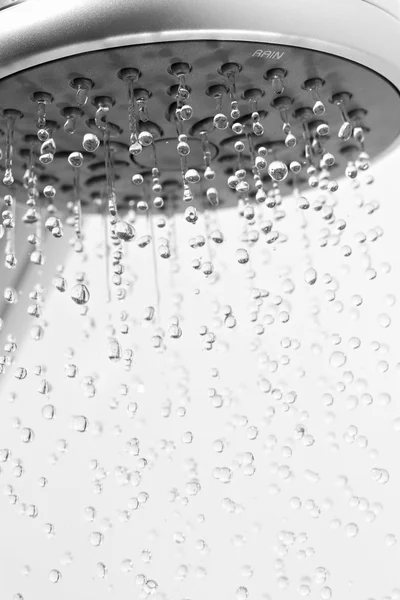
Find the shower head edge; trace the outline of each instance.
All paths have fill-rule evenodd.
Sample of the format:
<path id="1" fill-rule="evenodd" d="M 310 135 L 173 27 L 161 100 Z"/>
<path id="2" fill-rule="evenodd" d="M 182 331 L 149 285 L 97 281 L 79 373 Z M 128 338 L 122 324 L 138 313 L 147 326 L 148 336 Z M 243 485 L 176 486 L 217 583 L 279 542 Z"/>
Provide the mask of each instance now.
<path id="1" fill-rule="evenodd" d="M 280 0 L 276 2 L 261 0 L 249 0 L 244 8 L 241 0 L 232 0 L 229 4 L 229 12 L 223 4 L 208 0 L 189 7 L 184 0 L 171 0 L 166 6 L 158 0 L 83 0 L 70 0 L 64 3 L 51 0 L 26 0 L 3 11 L 0 26 L 0 79 L 39 64 L 73 55 L 102 49 L 159 42 L 206 39 L 217 40 L 246 41 L 254 43 L 254 54 L 259 50 L 258 44 L 273 44 L 306 48 L 337 55 L 368 67 L 387 78 L 396 88 L 400 90 L 400 68 L 396 61 L 400 47 L 400 22 L 385 12 L 370 4 L 353 0 L 336 0 L 333 9 L 330 0 L 307 0 L 307 4 L 293 0 Z"/>

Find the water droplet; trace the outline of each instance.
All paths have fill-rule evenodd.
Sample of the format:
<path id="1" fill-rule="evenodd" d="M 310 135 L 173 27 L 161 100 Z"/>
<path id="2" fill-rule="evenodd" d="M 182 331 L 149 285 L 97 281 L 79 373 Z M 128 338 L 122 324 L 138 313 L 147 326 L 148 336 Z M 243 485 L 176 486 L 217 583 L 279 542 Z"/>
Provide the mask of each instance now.
<path id="1" fill-rule="evenodd" d="M 200 483 L 196 480 L 192 480 L 187 482 L 185 487 L 186 493 L 190 496 L 194 496 L 198 494 L 201 490 L 201 488 Z"/>
<path id="2" fill-rule="evenodd" d="M 169 246 L 163 244 L 159 246 L 158 251 L 160 256 L 165 259 L 170 258 L 171 254 L 169 247 Z"/>
<path id="3" fill-rule="evenodd" d="M 288 169 L 285 163 L 278 161 L 274 161 L 268 165 L 268 172 L 271 178 L 275 181 L 280 182 L 286 179 L 288 173 Z"/>
<path id="4" fill-rule="evenodd" d="M 77 284 L 72 288 L 71 293 L 71 297 L 74 301 L 76 304 L 81 305 L 87 304 L 90 298 L 90 294 L 88 288 L 83 284 Z"/>
<path id="5" fill-rule="evenodd" d="M 355 523 L 350 523 L 346 525 L 346 533 L 347 537 L 351 538 L 355 538 L 358 534 L 359 530 L 358 525 Z"/>
<path id="6" fill-rule="evenodd" d="M 335 368 L 339 368 L 345 365 L 347 358 L 345 354 L 340 351 L 336 351 L 331 354 L 329 361 L 330 359 L 330 364 Z"/>
<path id="7" fill-rule="evenodd" d="M 108 348 L 108 355 L 109 359 L 113 362 L 117 362 L 121 360 L 122 354 L 121 347 L 117 339 L 113 339 L 109 341 Z"/>
<path id="8" fill-rule="evenodd" d="M 45 261 L 45 257 L 43 252 L 41 251 L 43 250 L 35 250 L 31 253 L 30 258 L 30 262 L 34 264 L 42 266 L 43 265 Z"/>
<path id="9" fill-rule="evenodd" d="M 15 253 L 7 253 L 5 257 L 5 266 L 10 269 L 13 268 L 15 268 L 18 262 Z"/>
<path id="10" fill-rule="evenodd" d="M 137 244 L 140 248 L 144 248 L 151 243 L 152 239 L 150 235 L 146 235 L 141 237 L 137 240 Z"/>
<path id="11" fill-rule="evenodd" d="M 310 206 L 310 203 L 308 199 L 302 196 L 300 196 L 299 198 L 298 196 L 297 203 L 298 207 L 303 210 L 307 210 Z"/>
<path id="12" fill-rule="evenodd" d="M 282 590 L 288 588 L 288 587 L 290 583 L 288 578 L 284 576 L 279 576 L 277 579 L 277 584 L 278 588 Z"/>
<path id="13" fill-rule="evenodd" d="M 229 123 L 228 119 L 225 115 L 221 113 L 217 113 L 214 117 L 213 122 L 214 126 L 219 130 L 223 130 L 227 128 Z"/>
<path id="14" fill-rule="evenodd" d="M 68 163 L 73 167 L 78 168 L 82 166 L 83 162 L 83 157 L 82 153 L 78 152 L 73 152 L 69 154 L 68 159 Z"/>
<path id="15" fill-rule="evenodd" d="M 211 187 L 207 189 L 206 194 L 208 200 L 212 206 L 217 206 L 219 203 L 219 197 L 217 189 L 213 187 Z"/>
<path id="16" fill-rule="evenodd" d="M 49 573 L 49 578 L 50 582 L 54 583 L 58 583 L 61 580 L 62 576 L 61 572 L 55 569 L 52 569 Z"/>
<path id="17" fill-rule="evenodd" d="M 124 559 L 121 563 L 121 571 L 124 573 L 128 573 L 132 571 L 133 567 L 133 563 L 131 559 Z"/>
<path id="18" fill-rule="evenodd" d="M 108 569 L 107 568 L 105 564 L 101 562 L 98 562 L 96 566 L 96 572 L 98 577 L 103 579 L 104 578 L 106 577 Z"/>
<path id="19" fill-rule="evenodd" d="M 23 443 L 30 443 L 34 440 L 35 436 L 33 430 L 29 428 L 26 427 L 22 429 L 20 434 L 20 438 Z"/>
<path id="20" fill-rule="evenodd" d="M 133 240 L 136 234 L 134 227 L 129 223 L 125 221 L 118 221 L 115 226 L 115 231 L 118 238 L 126 242 L 129 242 Z"/>
<path id="21" fill-rule="evenodd" d="M 65 278 L 61 276 L 57 276 L 53 278 L 53 284 L 56 289 L 61 292 L 65 292 L 67 288 L 67 282 Z"/>
<path id="22" fill-rule="evenodd" d="M 91 545 L 96 547 L 100 546 L 103 541 L 104 537 L 102 533 L 100 532 L 91 532 L 89 539 Z"/>
<path id="23" fill-rule="evenodd" d="M 14 178 L 11 169 L 6 169 L 5 174 L 3 178 L 3 184 L 7 186 L 9 186 L 13 185 L 14 182 Z"/>
<path id="24" fill-rule="evenodd" d="M 182 119 L 183 120 L 188 120 L 192 117 L 193 113 L 193 108 L 189 105 L 183 105 L 180 109 L 180 116 Z"/>
<path id="25" fill-rule="evenodd" d="M 137 155 L 141 153 L 143 148 L 142 149 L 142 145 L 136 139 L 129 147 L 129 153 L 133 155 Z"/>
<path id="26" fill-rule="evenodd" d="M 306 597 L 306 596 L 310 595 L 311 591 L 311 589 L 309 585 L 307 584 L 301 584 L 298 589 L 300 596 Z"/>
<path id="27" fill-rule="evenodd" d="M 188 206 L 185 210 L 185 219 L 190 223 L 194 224 L 196 223 L 198 219 L 198 215 L 197 210 L 196 208 L 192 206 Z"/>
<path id="28" fill-rule="evenodd" d="M 318 125 L 316 130 L 318 135 L 321 136 L 325 136 L 329 134 L 330 129 L 328 124 L 326 123 L 322 123 Z"/>
<path id="29" fill-rule="evenodd" d="M 207 277 L 213 273 L 214 269 L 212 262 L 206 261 L 201 266 L 203 272 Z"/>
<path id="30" fill-rule="evenodd" d="M 72 421 L 73 429 L 78 432 L 82 433 L 86 431 L 89 423 L 87 418 L 86 417 L 82 415 L 77 415 L 79 416 L 74 416 Z"/>
<path id="31" fill-rule="evenodd" d="M 323 155 L 322 160 L 325 165 L 329 167 L 332 167 L 335 163 L 335 158 L 333 154 L 328 152 Z"/>
<path id="32" fill-rule="evenodd" d="M 289 501 L 289 504 L 291 508 L 295 510 L 299 510 L 301 507 L 302 506 L 300 498 L 296 497 L 292 497 Z"/>
<path id="33" fill-rule="evenodd" d="M 236 596 L 236 600 L 246 600 L 248 597 L 249 596 L 247 587 L 241 586 L 236 590 L 235 598 Z"/>
<path id="34" fill-rule="evenodd" d="M 14 288 L 6 287 L 4 290 L 4 297 L 5 301 L 11 304 L 15 304 L 18 300 L 18 296 L 17 292 Z"/>
<path id="35" fill-rule="evenodd" d="M 0 462 L 5 462 L 10 459 L 11 455 L 11 451 L 8 449 L 0 449 Z"/>
<path id="36" fill-rule="evenodd" d="M 31 569 L 29 565 L 24 565 L 21 570 L 21 574 L 24 576 L 27 576 L 31 574 Z"/>
<path id="37" fill-rule="evenodd" d="M 353 337 L 349 339 L 349 344 L 350 348 L 354 350 L 359 348 L 361 344 L 361 340 L 360 339 L 356 337 Z"/>
<path id="38" fill-rule="evenodd" d="M 187 444 L 192 443 L 193 439 L 193 435 L 192 432 L 188 431 L 189 432 L 185 432 L 182 437 L 182 442 Z"/>
<path id="39" fill-rule="evenodd" d="M 391 324 L 391 320 L 390 316 L 385 313 L 383 313 L 378 316 L 378 322 L 380 326 L 384 328 L 388 328 L 390 325 Z"/>
<path id="40" fill-rule="evenodd" d="M 249 260 L 249 255 L 246 249 L 238 249 L 235 254 L 237 260 L 239 264 L 246 264 Z"/>
<path id="41" fill-rule="evenodd" d="M 221 231 L 219 230 L 213 230 L 210 234 L 211 239 L 216 243 L 219 244 L 223 242 L 224 241 L 224 237 Z"/>
<path id="42" fill-rule="evenodd" d="M 132 183 L 135 185 L 142 185 L 144 181 L 144 179 L 142 175 L 140 174 L 134 174 L 132 177 Z"/>
<path id="43" fill-rule="evenodd" d="M 211 167 L 207 166 L 204 172 L 204 178 L 207 180 L 213 180 L 215 177 L 215 172 Z"/>
<path id="44" fill-rule="evenodd" d="M 396 535 L 388 533 L 385 538 L 385 542 L 386 546 L 391 547 L 395 546 L 397 542 L 397 540 Z"/>
<path id="45" fill-rule="evenodd" d="M 306 270 L 304 274 L 304 279 L 307 284 L 312 285 L 317 281 L 317 273 L 315 269 L 311 268 L 310 268 Z"/>
<path id="46" fill-rule="evenodd" d="M 297 139 L 295 135 L 291 132 L 290 132 L 286 135 L 285 140 L 285 145 L 290 148 L 291 148 L 295 147 L 297 143 Z"/>
<path id="47" fill-rule="evenodd" d="M 344 141 L 348 141 L 350 138 L 352 134 L 352 126 L 350 122 L 346 121 L 345 121 L 340 128 L 338 135 L 339 138 Z"/>
<path id="48" fill-rule="evenodd" d="M 83 138 L 82 145 L 84 149 L 88 152 L 94 152 L 99 148 L 100 142 L 99 138 L 94 134 L 90 133 L 86 133 Z"/>
<path id="49" fill-rule="evenodd" d="M 178 153 L 182 156 L 188 156 L 190 153 L 190 148 L 189 144 L 185 141 L 179 141 L 177 145 L 177 149 Z"/>
<path id="50" fill-rule="evenodd" d="M 185 174 L 185 180 L 189 183 L 198 183 L 200 180 L 200 176 L 199 172 L 195 169 L 188 169 Z"/>
<path id="51" fill-rule="evenodd" d="M 14 375 L 15 377 L 16 378 L 21 380 L 26 378 L 27 374 L 27 372 L 26 368 L 22 367 L 18 367 L 20 368 L 17 368 Z"/>
<path id="52" fill-rule="evenodd" d="M 230 482 L 232 478 L 233 474 L 232 470 L 230 468 L 226 467 L 221 467 L 218 471 L 218 477 L 217 477 L 221 482 L 226 484 Z"/>

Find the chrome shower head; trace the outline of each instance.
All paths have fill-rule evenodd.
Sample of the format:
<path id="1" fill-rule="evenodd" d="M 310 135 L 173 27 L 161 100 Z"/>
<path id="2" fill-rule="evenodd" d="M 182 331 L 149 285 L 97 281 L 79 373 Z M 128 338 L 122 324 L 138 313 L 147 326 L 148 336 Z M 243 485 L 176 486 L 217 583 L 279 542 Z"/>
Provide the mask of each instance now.
<path id="1" fill-rule="evenodd" d="M 241 2 L 230 3 L 229 8 L 208 3 L 190 7 L 178 0 L 164 8 L 159 2 L 95 1 L 56 3 L 43 0 L 3 3 L 0 43 L 0 95 L 3 120 L 3 146 L 8 145 L 3 183 L 13 185 L 18 200 L 33 168 L 37 181 L 33 195 L 58 193 L 52 204 L 63 211 L 79 196 L 84 210 L 99 211 L 104 204 L 115 204 L 114 211 L 129 206 L 164 208 L 167 202 L 177 211 L 188 202 L 198 206 L 231 205 L 237 198 L 273 204 L 275 196 L 311 186 L 334 192 L 342 175 L 354 178 L 397 142 L 400 129 L 400 71 L 391 55 L 371 32 L 385 31 L 385 47 L 396 49 L 399 21 L 391 14 L 361 0 L 302 3 L 286 0 L 276 3 L 251 0 L 244 11 Z M 79 167 L 66 161 L 72 152 L 81 152 Z"/>

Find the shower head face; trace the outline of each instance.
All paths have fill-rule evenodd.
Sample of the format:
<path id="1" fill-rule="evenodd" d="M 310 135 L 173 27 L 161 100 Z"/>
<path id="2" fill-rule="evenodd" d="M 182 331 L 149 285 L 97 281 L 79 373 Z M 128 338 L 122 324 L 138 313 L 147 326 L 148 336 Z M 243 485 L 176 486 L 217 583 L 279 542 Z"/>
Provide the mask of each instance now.
<path id="1" fill-rule="evenodd" d="M 212 185 L 202 177 L 193 187 L 194 202 L 199 206 L 209 205 L 206 190 L 209 184 L 218 189 L 220 204 L 226 206 L 235 204 L 237 197 L 226 180 L 240 168 L 245 169 L 251 180 L 259 147 L 267 149 L 266 162 L 281 161 L 288 166 L 296 160 L 303 166 L 300 173 L 288 172 L 288 176 L 278 181 L 283 194 L 308 185 L 310 163 L 320 172 L 322 158 L 328 154 L 335 156 L 334 164 L 328 163 L 329 178 L 336 179 L 343 177 L 348 161 L 356 161 L 362 148 L 355 136 L 337 136 L 347 118 L 351 125 L 350 133 L 361 127 L 365 138 L 365 150 L 372 159 L 383 153 L 399 136 L 400 110 L 399 93 L 387 80 L 369 69 L 346 59 L 320 52 L 287 46 L 267 45 L 244 42 L 198 40 L 194 41 L 157 43 L 90 52 L 47 63 L 12 75 L 0 81 L 0 95 L 4 121 L 1 134 L 6 132 L 7 111 L 17 108 L 23 115 L 15 121 L 13 164 L 16 200 L 24 201 L 23 176 L 33 149 L 40 193 L 47 184 L 57 188 L 57 206 L 61 211 L 73 197 L 73 170 L 67 159 L 71 152 L 82 151 L 84 159 L 80 172 L 82 206 L 88 211 L 99 210 L 106 186 L 106 173 L 103 130 L 95 119 L 96 109 L 104 103 L 106 110 L 116 197 L 119 209 L 141 199 L 151 200 L 151 173 L 155 166 L 159 168 L 161 184 L 168 182 L 162 192 L 166 206 L 169 200 L 177 211 L 186 204 L 180 201 L 182 182 L 182 162 L 177 147 L 179 133 L 186 135 L 191 150 L 185 159 L 185 169 L 195 169 L 203 176 L 206 165 L 204 154 L 204 136 L 206 131 L 209 156 L 216 177 Z M 37 138 L 38 99 L 45 108 L 47 127 L 57 146 L 52 163 L 43 164 L 38 160 L 41 143 Z M 140 153 L 132 154 L 129 150 L 132 129 L 128 116 L 129 106 L 126 76 L 132 77 L 137 134 L 150 131 L 154 143 L 142 146 Z M 176 119 L 178 87 L 182 80 L 189 93 L 186 103 L 194 109 L 189 119 Z M 82 146 L 83 137 L 90 132 L 97 135 L 102 143 L 95 152 L 85 152 Z M 273 182 L 267 169 L 258 171 L 266 192 Z M 216 126 L 215 115 L 220 112 L 227 117 L 224 128 Z M 139 186 L 132 183 L 133 174 L 142 174 L 145 183 Z M 238 112 L 232 111 L 231 101 L 236 99 Z M 237 142 L 243 142 L 242 152 L 234 147 Z M 250 186 L 249 196 L 257 191 Z M 287 138 L 288 131 L 297 142 Z M 0 144 L 4 146 L 5 137 L 0 137 Z"/>

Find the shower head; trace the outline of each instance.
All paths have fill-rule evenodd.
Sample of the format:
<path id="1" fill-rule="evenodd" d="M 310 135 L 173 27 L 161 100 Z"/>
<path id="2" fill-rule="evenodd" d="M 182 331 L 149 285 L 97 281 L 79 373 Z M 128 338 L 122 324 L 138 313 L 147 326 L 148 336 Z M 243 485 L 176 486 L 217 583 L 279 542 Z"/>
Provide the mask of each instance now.
<path id="1" fill-rule="evenodd" d="M 67 3 L 44 0 L 2 1 L 0 48 L 0 96 L 2 115 L 0 144 L 15 146 L 6 150 L 5 185 L 13 183 L 17 201 L 33 169 L 37 184 L 31 196 L 47 191 L 48 199 L 57 191 L 53 204 L 62 209 L 78 195 L 86 211 L 99 210 L 105 197 L 116 209 L 134 205 L 145 210 L 152 201 L 157 210 L 168 204 L 177 210 L 191 201 L 200 206 L 231 205 L 236 198 L 273 204 L 276 195 L 310 186 L 334 192 L 343 173 L 352 178 L 369 167 L 369 160 L 379 156 L 397 143 L 400 127 L 400 70 L 396 61 L 400 24 L 395 4 L 388 0 L 349 0 L 296 2 L 292 0 L 239 2 L 191 4 L 178 0 L 165 4 L 151 0 L 133 2 L 126 0 L 71 0 Z M 66 160 L 74 151 L 81 154 L 73 159 Z"/>
<path id="2" fill-rule="evenodd" d="M 390 202 L 390 175 L 397 155 L 380 170 L 387 188 L 372 185 L 371 163 L 395 148 L 400 138 L 400 10 L 393 0 L 0 0 L 0 485 L 0 524 L 3 540 L 0 600 L 61 599 L 77 594 L 86 600 L 113 598 L 270 600 L 280 598 L 397 598 L 399 550 L 397 452 L 400 418 L 397 403 L 400 347 L 397 342 L 399 260 L 394 250 L 399 231 L 395 202 Z"/>

